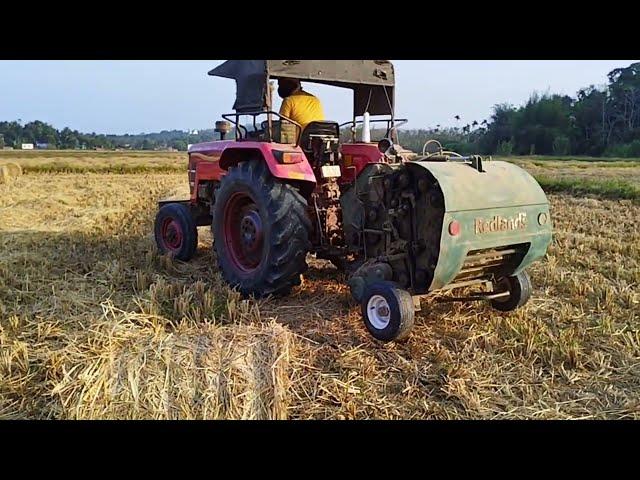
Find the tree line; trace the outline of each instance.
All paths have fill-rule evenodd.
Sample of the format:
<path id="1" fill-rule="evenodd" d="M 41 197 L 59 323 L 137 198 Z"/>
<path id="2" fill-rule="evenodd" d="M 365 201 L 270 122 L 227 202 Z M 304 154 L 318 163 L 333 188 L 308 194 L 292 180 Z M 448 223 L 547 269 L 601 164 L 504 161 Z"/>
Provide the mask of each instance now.
<path id="1" fill-rule="evenodd" d="M 608 83 L 602 87 L 590 86 L 579 90 L 575 97 L 564 95 L 534 93 L 525 104 L 518 107 L 508 104 L 495 105 L 490 118 L 482 121 L 474 120 L 463 125 L 458 114 L 454 118 L 459 125 L 452 128 L 442 129 L 438 126 L 425 130 L 400 131 L 400 143 L 411 150 L 420 151 L 427 137 L 437 139 L 447 148 L 465 154 L 474 153 L 505 155 L 570 155 L 626 157 L 640 157 L 640 63 L 634 63 L 627 67 L 615 69 L 608 73 Z"/>
<path id="2" fill-rule="evenodd" d="M 547 93 L 543 94 L 534 93 L 524 105 L 499 104 L 494 106 L 490 118 L 482 120 L 465 120 L 459 115 L 452 116 L 456 126 L 443 128 L 439 125 L 427 129 L 399 130 L 399 139 L 403 147 L 420 153 L 425 142 L 430 139 L 437 139 L 445 148 L 464 154 L 476 153 L 498 155 L 575 155 L 629 157 L 640 157 L 640 63 L 633 63 L 627 67 L 614 69 L 608 75 L 608 83 L 603 86 L 589 86 L 578 91 L 575 97 Z M 70 149 L 91 148 L 124 148 L 140 150 L 171 149 L 185 151 L 188 144 L 214 140 L 217 136 L 212 129 L 189 132 L 174 130 L 157 133 L 133 135 L 111 135 L 87 134 L 66 128 L 60 131 L 43 122 L 35 121 L 23 125 L 20 121 L 0 122 L 0 147 L 7 146 L 19 148 L 21 143 L 47 144 L 51 148 Z"/>
<path id="3" fill-rule="evenodd" d="M 48 124 L 41 121 L 35 121 L 24 124 L 19 120 L 10 122 L 0 120 L 0 148 L 9 147 L 20 149 L 23 143 L 39 144 L 42 148 L 57 149 L 120 149 L 143 150 L 171 149 L 186 151 L 188 144 L 214 140 L 214 130 L 202 130 L 195 132 L 188 132 L 176 130 L 145 134 L 108 135 L 92 133 L 83 133 L 67 128 L 59 130 Z"/>

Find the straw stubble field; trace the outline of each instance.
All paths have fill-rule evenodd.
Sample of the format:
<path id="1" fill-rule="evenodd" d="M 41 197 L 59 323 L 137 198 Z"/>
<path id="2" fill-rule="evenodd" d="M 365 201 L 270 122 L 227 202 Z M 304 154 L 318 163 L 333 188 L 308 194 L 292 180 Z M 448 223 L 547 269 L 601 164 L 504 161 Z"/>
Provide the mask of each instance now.
<path id="1" fill-rule="evenodd" d="M 329 263 L 310 258 L 303 284 L 287 298 L 245 301 L 224 285 L 217 270 L 208 228 L 201 228 L 197 257 L 187 265 L 156 255 L 151 231 L 156 200 L 169 194 L 186 193 L 186 174 L 158 162 L 159 168 L 139 166 L 139 159 L 121 157 L 117 163 L 130 166 L 113 174 L 108 167 L 90 170 L 91 162 L 81 158 L 84 167 L 39 170 L 33 157 L 22 163 L 25 174 L 0 188 L 0 418 L 124 419 L 143 418 L 244 418 L 249 419 L 284 418 L 640 418 L 640 205 L 634 201 L 550 194 L 555 235 L 547 257 L 531 269 L 535 295 L 525 308 L 512 314 L 499 314 L 483 304 L 425 303 L 408 342 L 383 345 L 368 336 L 342 277 Z M 631 166 L 623 170 L 637 176 L 640 168 Z M 563 178 L 569 167 L 559 166 Z"/>

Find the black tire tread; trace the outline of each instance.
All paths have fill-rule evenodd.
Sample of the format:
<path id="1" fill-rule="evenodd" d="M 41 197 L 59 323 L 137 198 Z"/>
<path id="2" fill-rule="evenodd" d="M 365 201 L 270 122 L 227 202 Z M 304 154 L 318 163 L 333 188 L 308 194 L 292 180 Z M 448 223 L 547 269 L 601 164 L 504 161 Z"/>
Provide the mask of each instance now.
<path id="1" fill-rule="evenodd" d="M 293 186 L 282 182 L 272 176 L 263 161 L 257 160 L 244 161 L 229 169 L 228 173 L 222 180 L 216 194 L 217 199 L 225 198 L 227 190 L 232 190 L 236 181 L 250 185 L 255 194 L 261 196 L 267 209 L 268 220 L 271 225 L 271 236 L 264 240 L 270 242 L 271 249 L 266 270 L 256 284 L 250 285 L 242 281 L 226 263 L 223 241 L 214 242 L 222 275 L 226 282 L 235 287 L 245 296 L 250 295 L 262 297 L 272 294 L 279 295 L 288 293 L 294 285 L 300 285 L 300 275 L 307 270 L 306 255 L 310 248 L 309 233 L 311 226 L 306 210 L 307 205 L 306 201 Z M 222 216 L 223 206 L 216 202 L 214 209 L 214 224 L 217 216 Z"/>
<path id="2" fill-rule="evenodd" d="M 492 300 L 491 303 L 492 307 L 498 311 L 507 312 L 515 310 L 525 305 L 530 298 L 533 290 L 530 277 L 526 271 L 523 271 L 518 274 L 507 278 L 510 285 L 510 297 L 505 301 Z"/>
<path id="3" fill-rule="evenodd" d="M 369 332 L 377 339 L 385 342 L 405 340 L 409 336 L 414 324 L 415 310 L 412 296 L 409 292 L 401 287 L 397 283 L 390 281 L 382 281 L 367 285 L 361 304 L 362 314 L 365 325 Z M 379 331 L 373 328 L 368 321 L 367 311 L 367 304 L 370 297 L 377 294 L 386 298 L 392 311 L 396 310 L 396 316 L 392 312 L 392 317 L 389 325 L 385 331 Z"/>
<path id="4" fill-rule="evenodd" d="M 186 262 L 192 259 L 197 249 L 198 241 L 198 235 L 197 226 L 189 209 L 186 205 L 179 203 L 169 203 L 162 206 L 157 212 L 154 224 L 154 235 L 157 247 L 161 254 L 167 254 L 169 251 L 165 249 L 161 240 L 161 225 L 165 217 L 171 217 L 178 220 L 181 225 L 183 231 L 184 237 L 183 245 L 179 253 L 175 254 L 173 258 Z"/>

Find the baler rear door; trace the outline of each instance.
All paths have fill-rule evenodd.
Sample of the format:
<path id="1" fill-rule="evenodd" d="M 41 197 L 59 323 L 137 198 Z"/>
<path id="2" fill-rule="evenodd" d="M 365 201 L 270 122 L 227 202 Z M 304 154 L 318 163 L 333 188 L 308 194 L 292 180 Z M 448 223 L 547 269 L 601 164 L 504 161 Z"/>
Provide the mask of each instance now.
<path id="1" fill-rule="evenodd" d="M 483 172 L 468 164 L 459 162 L 436 162 L 420 161 L 407 163 L 407 167 L 417 176 L 424 174 L 424 168 L 430 173 L 441 191 L 444 202 L 444 209 L 437 263 L 429 290 L 435 290 L 455 281 L 485 276 L 489 273 L 508 275 L 516 274 L 544 255 L 551 241 L 551 224 L 547 197 L 535 179 L 527 172 L 518 166 L 502 161 L 483 162 Z M 492 262 L 485 269 L 469 262 L 487 257 Z M 420 232 L 420 212 L 418 212 L 418 228 Z"/>

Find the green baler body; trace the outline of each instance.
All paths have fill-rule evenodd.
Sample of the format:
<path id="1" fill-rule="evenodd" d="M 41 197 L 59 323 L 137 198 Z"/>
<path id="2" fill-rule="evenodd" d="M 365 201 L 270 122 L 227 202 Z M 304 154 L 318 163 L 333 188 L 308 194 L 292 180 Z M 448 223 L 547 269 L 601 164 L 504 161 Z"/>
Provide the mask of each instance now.
<path id="1" fill-rule="evenodd" d="M 536 260 L 544 256 L 552 238 L 552 228 L 547 197 L 535 179 L 523 169 L 507 162 L 497 161 L 484 161 L 482 173 L 468 163 L 417 161 L 406 164 L 409 170 L 425 168 L 433 175 L 442 191 L 445 205 L 438 259 L 429 290 L 433 291 L 444 287 L 455 279 L 462 268 L 469 252 L 483 251 L 517 245 L 522 253 L 515 264 L 510 265 L 508 274 L 517 274 Z M 452 235 L 448 229 L 454 220 L 460 223 L 460 234 Z M 547 218 L 542 223 L 538 220 Z"/>

